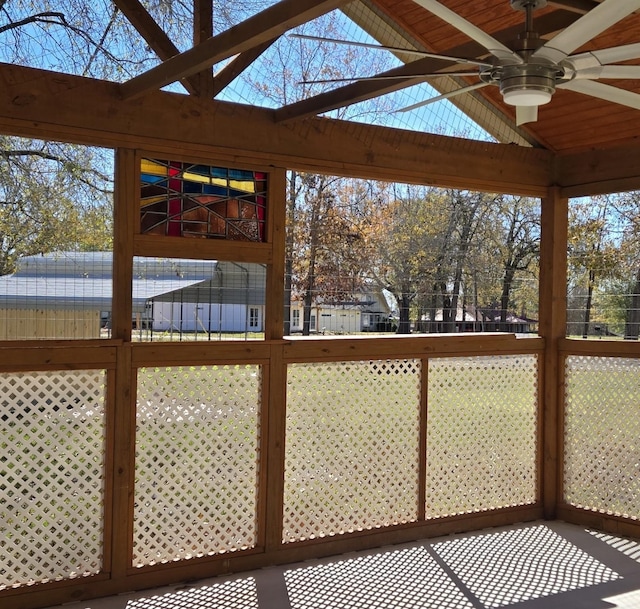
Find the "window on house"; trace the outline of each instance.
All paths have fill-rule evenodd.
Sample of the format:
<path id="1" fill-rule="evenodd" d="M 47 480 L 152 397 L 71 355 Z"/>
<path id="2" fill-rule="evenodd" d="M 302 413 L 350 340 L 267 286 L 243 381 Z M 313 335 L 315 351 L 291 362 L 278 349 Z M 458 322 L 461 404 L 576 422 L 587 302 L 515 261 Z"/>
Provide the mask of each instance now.
<path id="1" fill-rule="evenodd" d="M 259 309 L 252 306 L 249 310 L 249 327 L 254 329 L 259 327 Z"/>

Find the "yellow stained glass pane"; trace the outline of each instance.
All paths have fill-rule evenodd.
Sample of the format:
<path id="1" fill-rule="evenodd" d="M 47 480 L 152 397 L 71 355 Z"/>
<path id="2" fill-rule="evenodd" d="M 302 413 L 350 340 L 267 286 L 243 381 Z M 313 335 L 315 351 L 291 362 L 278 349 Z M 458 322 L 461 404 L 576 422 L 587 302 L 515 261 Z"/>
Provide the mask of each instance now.
<path id="1" fill-rule="evenodd" d="M 229 183 L 230 187 L 247 192 L 254 193 L 255 191 L 255 183 L 252 181 L 244 181 L 230 180 Z"/>
<path id="2" fill-rule="evenodd" d="M 204 175 L 191 172 L 183 172 L 183 179 L 187 181 L 191 181 L 195 182 L 208 184 L 212 183 L 211 177 Z M 223 180 L 223 184 L 226 185 L 226 184 Z"/>
<path id="3" fill-rule="evenodd" d="M 167 166 L 154 162 L 148 159 L 141 159 L 141 172 L 156 175 L 166 176 L 168 174 L 168 170 Z"/>
<path id="4" fill-rule="evenodd" d="M 226 178 L 213 178 L 211 181 L 212 184 L 226 188 L 229 187 L 246 192 L 251 193 L 255 193 L 255 183 L 251 181 L 227 180 Z"/>
<path id="5" fill-rule="evenodd" d="M 159 196 L 154 197 L 150 197 L 143 199 L 141 199 L 140 204 L 143 207 L 147 206 L 154 203 L 167 201 L 167 195 L 161 195 Z"/>

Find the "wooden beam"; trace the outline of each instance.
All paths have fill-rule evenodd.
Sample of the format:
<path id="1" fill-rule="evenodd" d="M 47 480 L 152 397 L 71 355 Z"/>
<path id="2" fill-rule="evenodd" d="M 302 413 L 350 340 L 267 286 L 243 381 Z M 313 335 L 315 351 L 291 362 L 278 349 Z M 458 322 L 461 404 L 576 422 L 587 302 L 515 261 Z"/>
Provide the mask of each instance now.
<path id="1" fill-rule="evenodd" d="M 109 420 L 112 431 L 106 453 L 113 460 L 113 499 L 111 504 L 104 507 L 113 522 L 111 540 L 105 540 L 111 551 L 111 564 L 107 567 L 113 578 L 123 578 L 130 566 L 133 512 L 133 489 L 135 469 L 135 377 L 131 364 L 131 339 L 133 260 L 134 225 L 139 220 L 136 216 L 139 182 L 134 151 L 126 149 L 116 150 L 115 168 L 114 233 L 112 334 L 124 342 L 118 348 L 116 373 L 113 385 L 109 386 L 109 404 L 113 412 Z"/>
<path id="2" fill-rule="evenodd" d="M 591 0 L 549 0 L 548 4 L 555 7 L 583 15 L 598 6 L 598 2 Z"/>
<path id="3" fill-rule="evenodd" d="M 293 120 L 315 115 L 396 91 L 423 82 L 425 78 L 417 79 L 417 75 L 438 72 L 454 64 L 431 58 L 423 58 L 394 69 L 382 73 L 383 76 L 399 76 L 406 75 L 407 79 L 395 80 L 362 80 L 283 107 L 276 111 L 276 121 Z M 550 33 L 566 27 L 575 21 L 575 16 L 564 13 L 545 15 L 536 21 L 536 29 L 542 33 Z M 476 43 L 470 42 L 442 51 L 442 55 L 475 59 L 485 58 L 487 54 L 486 50 Z M 499 41 L 508 44 L 522 32 L 522 25 L 516 25 L 491 34 Z"/>
<path id="4" fill-rule="evenodd" d="M 0 133 L 114 147 L 122 146 L 152 150 L 174 155 L 218 156 L 240 165 L 252 163 L 347 176 L 538 196 L 544 194 L 552 178 L 552 154 L 543 150 L 427 134 L 320 118 L 285 125 L 275 124 L 273 110 L 207 100 L 173 93 L 155 92 L 140 100 L 121 101 L 117 84 L 0 63 Z"/>
<path id="5" fill-rule="evenodd" d="M 129 99 L 160 88 L 178 80 L 196 73 L 234 55 L 241 53 L 279 36 L 290 29 L 318 17 L 347 3 L 350 0 L 283 0 L 258 14 L 189 50 L 182 53 L 166 61 L 162 64 L 122 84 L 121 91 L 123 99 Z"/>
<path id="6" fill-rule="evenodd" d="M 640 169 L 637 162 L 639 151 L 638 143 L 634 141 L 614 148 L 588 150 L 575 152 L 557 153 L 555 163 L 555 181 L 561 187 L 562 195 L 569 198 L 627 191 L 640 189 Z"/>
<path id="7" fill-rule="evenodd" d="M 162 61 L 166 60 L 174 56 L 179 55 L 180 51 L 169 38 L 138 0 L 114 0 L 114 3 L 149 46 Z M 189 77 L 181 80 L 182 85 L 186 88 L 189 93 L 195 94 L 199 94 L 199 79 L 195 77 Z"/>

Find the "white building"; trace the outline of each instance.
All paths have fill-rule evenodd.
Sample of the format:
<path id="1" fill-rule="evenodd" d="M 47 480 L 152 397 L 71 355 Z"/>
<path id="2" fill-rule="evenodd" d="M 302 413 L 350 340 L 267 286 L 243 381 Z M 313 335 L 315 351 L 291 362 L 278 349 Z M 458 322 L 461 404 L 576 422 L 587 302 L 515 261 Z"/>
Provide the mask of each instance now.
<path id="1" fill-rule="evenodd" d="M 151 332 L 204 333 L 227 332 L 263 332 L 266 270 L 263 265 L 201 260 L 134 257 L 132 295 L 134 328 Z M 29 338 L 92 338 L 100 336 L 101 329 L 110 324 L 112 291 L 112 254 L 108 252 L 60 252 L 26 257 L 19 260 L 15 274 L 0 277 L 0 339 Z"/>

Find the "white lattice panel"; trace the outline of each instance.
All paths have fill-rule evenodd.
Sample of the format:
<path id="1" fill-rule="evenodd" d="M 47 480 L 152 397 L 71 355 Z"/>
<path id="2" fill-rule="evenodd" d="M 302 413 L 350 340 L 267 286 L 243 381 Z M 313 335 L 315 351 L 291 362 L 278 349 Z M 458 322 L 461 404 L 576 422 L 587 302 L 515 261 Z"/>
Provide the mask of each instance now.
<path id="1" fill-rule="evenodd" d="M 637 518 L 640 518 L 640 416 L 640 361 L 635 359 L 604 357 L 571 356 L 566 359 L 565 409 L 564 426 L 564 497 L 567 502 L 578 507 Z"/>
<path id="2" fill-rule="evenodd" d="M 102 566 L 103 502 L 105 422 L 104 403 L 106 373 L 102 370 L 85 371 L 61 371 L 0 374 L 0 589 L 53 580 L 67 579 L 98 573 Z"/>
<path id="3" fill-rule="evenodd" d="M 429 363 L 427 455 L 427 487 L 426 510 L 429 518 L 533 503 L 536 499 L 537 476 L 536 459 L 537 433 L 537 357 L 532 355 L 432 359 Z"/>
<path id="4" fill-rule="evenodd" d="M 411 521 L 417 519 L 418 497 L 419 426 L 421 365 L 419 360 L 394 360 L 388 361 L 319 363 L 289 365 L 288 373 L 287 413 L 283 541 L 288 542 L 367 529 Z"/>
<path id="5" fill-rule="evenodd" d="M 253 365 L 230 366 L 153 368 L 140 369 L 138 373 L 135 501 L 133 565 L 140 566 L 243 549 L 256 545 L 259 422 L 261 387 L 261 367 Z"/>

